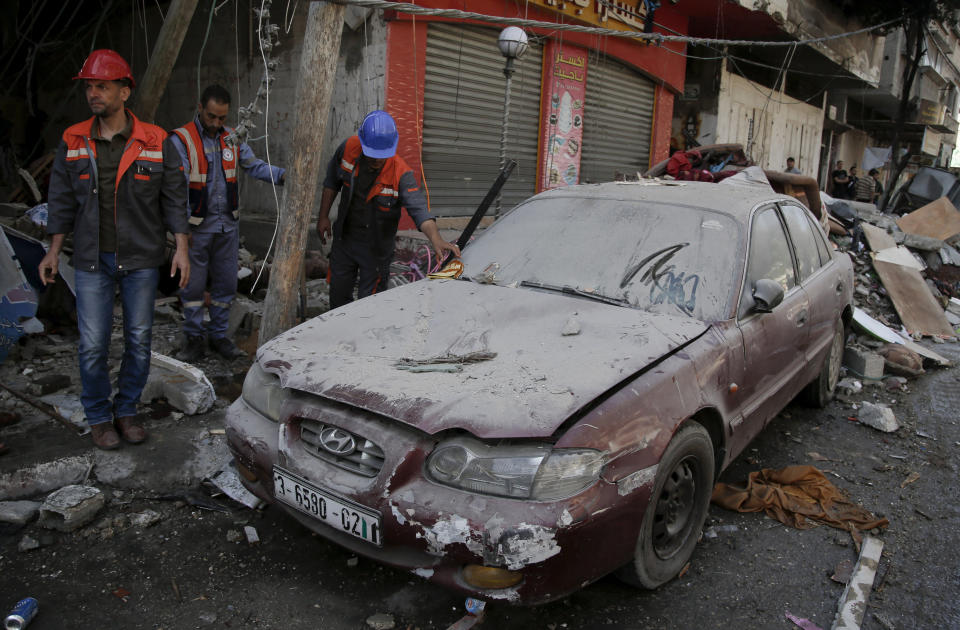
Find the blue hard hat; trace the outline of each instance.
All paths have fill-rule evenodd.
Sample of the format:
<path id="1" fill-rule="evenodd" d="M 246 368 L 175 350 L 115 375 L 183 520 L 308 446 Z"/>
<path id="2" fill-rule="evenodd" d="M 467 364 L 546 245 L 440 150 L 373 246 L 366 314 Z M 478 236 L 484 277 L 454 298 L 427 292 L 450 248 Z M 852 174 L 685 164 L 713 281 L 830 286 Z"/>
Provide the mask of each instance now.
<path id="1" fill-rule="evenodd" d="M 374 110 L 365 116 L 358 133 L 364 155 L 371 158 L 388 158 L 395 155 L 399 137 L 395 122 L 391 115 L 381 110 Z"/>

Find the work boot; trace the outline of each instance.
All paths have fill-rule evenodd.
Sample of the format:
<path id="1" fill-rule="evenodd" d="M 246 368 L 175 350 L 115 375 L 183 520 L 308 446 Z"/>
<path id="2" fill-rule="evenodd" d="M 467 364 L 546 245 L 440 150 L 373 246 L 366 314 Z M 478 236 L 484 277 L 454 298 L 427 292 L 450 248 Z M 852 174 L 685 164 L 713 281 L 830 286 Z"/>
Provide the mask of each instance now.
<path id="1" fill-rule="evenodd" d="M 99 448 L 103 450 L 112 450 L 118 448 L 120 444 L 119 437 L 111 422 L 105 422 L 91 426 L 91 434 L 94 444 Z"/>
<path id="2" fill-rule="evenodd" d="M 137 444 L 143 442 L 147 437 L 147 432 L 139 422 L 136 416 L 125 416 L 116 419 L 116 425 L 124 440 L 132 444 Z"/>
<path id="3" fill-rule="evenodd" d="M 205 345 L 203 337 L 199 336 L 187 336 L 184 346 L 180 350 L 177 354 L 177 359 L 187 363 L 194 363 L 201 359 L 205 354 Z"/>
<path id="4" fill-rule="evenodd" d="M 243 356 L 245 353 L 241 350 L 229 339 L 225 337 L 220 337 L 218 338 L 210 338 L 209 343 L 210 347 L 224 358 L 230 360 Z"/>

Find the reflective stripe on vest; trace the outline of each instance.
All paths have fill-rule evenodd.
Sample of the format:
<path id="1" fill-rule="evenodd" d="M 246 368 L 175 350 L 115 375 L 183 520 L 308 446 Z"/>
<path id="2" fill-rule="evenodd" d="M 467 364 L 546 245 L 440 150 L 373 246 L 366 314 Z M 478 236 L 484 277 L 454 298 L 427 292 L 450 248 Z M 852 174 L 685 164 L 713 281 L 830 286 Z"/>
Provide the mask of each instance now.
<path id="1" fill-rule="evenodd" d="M 76 149 L 69 149 L 66 154 L 66 158 L 68 161 L 72 161 L 80 159 L 86 159 L 90 157 L 86 147 Z"/>
<path id="2" fill-rule="evenodd" d="M 173 131 L 181 140 L 186 148 L 190 164 L 189 183 L 189 202 L 191 213 L 189 219 L 190 225 L 200 225 L 206 217 L 207 196 L 206 187 L 209 165 L 204 149 L 203 142 L 197 122 L 192 123 Z M 235 220 L 239 215 L 238 209 L 237 166 L 239 148 L 226 144 L 227 131 L 223 130 L 217 137 L 221 154 L 220 164 L 224 174 L 228 208 Z M 230 160 L 225 159 L 224 152 L 229 149 Z"/>
<path id="3" fill-rule="evenodd" d="M 399 181 L 403 174 L 409 170 L 405 163 L 395 155 L 385 159 L 384 163 L 368 193 L 366 198 L 368 202 L 378 195 L 398 198 Z M 343 157 L 340 166 L 346 172 L 345 183 L 349 184 L 357 162 L 362 156 L 362 146 L 358 136 L 354 135 L 346 141 Z"/>

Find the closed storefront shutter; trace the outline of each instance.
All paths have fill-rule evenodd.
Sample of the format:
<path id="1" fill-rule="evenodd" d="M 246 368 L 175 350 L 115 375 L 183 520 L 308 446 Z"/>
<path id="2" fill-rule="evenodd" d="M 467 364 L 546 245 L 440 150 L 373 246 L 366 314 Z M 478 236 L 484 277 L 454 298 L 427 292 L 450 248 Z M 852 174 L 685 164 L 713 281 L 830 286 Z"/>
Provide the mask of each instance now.
<path id="1" fill-rule="evenodd" d="M 499 172 L 499 153 L 505 89 L 504 60 L 497 47 L 498 30 L 436 23 L 429 25 L 425 76 L 422 161 L 433 213 L 439 216 L 459 216 L 472 214 Z M 502 208 L 506 210 L 535 193 L 536 182 L 542 47 L 532 43 L 524 56 L 517 61 L 512 83 L 509 128 L 506 156 L 517 161 L 518 165 L 503 190 Z"/>
<path id="2" fill-rule="evenodd" d="M 632 178 L 648 169 L 655 94 L 655 84 L 613 59 L 596 59 L 592 55 L 588 65 L 580 183 L 596 183 L 616 180 L 618 174 Z"/>

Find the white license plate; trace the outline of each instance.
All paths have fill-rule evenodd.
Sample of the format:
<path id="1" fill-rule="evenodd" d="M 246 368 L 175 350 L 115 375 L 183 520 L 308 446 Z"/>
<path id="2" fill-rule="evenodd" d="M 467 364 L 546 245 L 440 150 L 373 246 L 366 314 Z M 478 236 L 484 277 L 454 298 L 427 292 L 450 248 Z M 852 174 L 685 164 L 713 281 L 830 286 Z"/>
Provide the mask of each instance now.
<path id="1" fill-rule="evenodd" d="M 276 499 L 339 530 L 378 546 L 382 546 L 382 535 L 380 515 L 376 512 L 343 498 L 337 496 L 312 484 L 300 477 L 276 466 L 274 466 L 274 492 Z"/>

